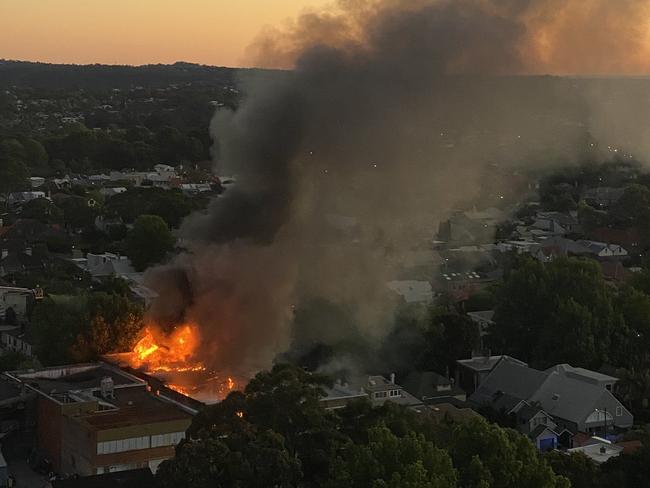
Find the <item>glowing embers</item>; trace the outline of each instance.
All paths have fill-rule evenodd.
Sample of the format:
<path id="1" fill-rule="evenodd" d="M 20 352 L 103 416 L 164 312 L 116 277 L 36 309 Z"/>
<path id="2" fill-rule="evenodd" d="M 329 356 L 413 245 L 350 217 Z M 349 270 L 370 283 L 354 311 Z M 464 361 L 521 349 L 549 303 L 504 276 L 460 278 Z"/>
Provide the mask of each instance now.
<path id="1" fill-rule="evenodd" d="M 230 377 L 223 378 L 218 375 L 206 377 L 200 374 L 199 375 L 185 376 L 182 377 L 176 376 L 170 381 L 165 382 L 167 387 L 177 392 L 203 402 L 208 403 L 213 403 L 221 400 L 226 397 L 229 393 L 235 389 L 236 385 L 235 381 Z"/>
<path id="2" fill-rule="evenodd" d="M 193 324 L 183 324 L 175 329 L 168 335 L 164 335 L 152 326 L 147 326 L 144 330 L 144 335 L 134 347 L 128 361 L 132 367 L 143 370 L 152 374 L 163 372 L 171 372 L 206 371 L 203 363 L 195 358 L 200 340 L 199 328 Z"/>

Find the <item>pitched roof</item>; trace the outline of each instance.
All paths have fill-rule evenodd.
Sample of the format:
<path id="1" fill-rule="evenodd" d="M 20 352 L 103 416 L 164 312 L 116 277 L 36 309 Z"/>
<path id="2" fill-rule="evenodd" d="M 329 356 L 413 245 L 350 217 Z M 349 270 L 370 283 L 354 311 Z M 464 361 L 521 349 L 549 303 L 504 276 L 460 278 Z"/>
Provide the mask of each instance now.
<path id="1" fill-rule="evenodd" d="M 529 400 L 538 402 L 550 414 L 576 423 L 580 422 L 592 412 L 597 401 L 605 394 L 611 394 L 606 390 L 598 385 L 570 377 L 555 371 L 548 375 L 546 380 Z"/>
<path id="2" fill-rule="evenodd" d="M 618 378 L 605 374 L 579 367 L 574 367 L 566 363 L 559 364 L 547 369 L 546 372 L 550 373 L 554 371 L 565 374 L 566 376 L 596 384 L 600 382 L 617 382 Z"/>
<path id="3" fill-rule="evenodd" d="M 529 436 L 531 439 L 535 439 L 540 436 L 543 432 L 548 431 L 558 437 L 558 433 L 554 431 L 554 430 L 543 424 L 541 424 L 534 428 L 530 433 Z"/>
<path id="4" fill-rule="evenodd" d="M 470 398 L 471 401 L 481 404 L 492 404 L 504 395 L 518 399 L 519 401 L 528 399 L 536 392 L 546 379 L 547 373 L 528 367 L 526 364 L 505 356 L 496 366 Z"/>
<path id="5" fill-rule="evenodd" d="M 526 367 L 526 363 L 506 355 L 494 355 L 492 356 L 474 356 L 469 359 L 456 360 L 458 364 L 475 371 L 489 371 L 493 369 L 497 363 L 499 363 L 502 359 L 506 359 L 512 362 L 516 362 Z"/>

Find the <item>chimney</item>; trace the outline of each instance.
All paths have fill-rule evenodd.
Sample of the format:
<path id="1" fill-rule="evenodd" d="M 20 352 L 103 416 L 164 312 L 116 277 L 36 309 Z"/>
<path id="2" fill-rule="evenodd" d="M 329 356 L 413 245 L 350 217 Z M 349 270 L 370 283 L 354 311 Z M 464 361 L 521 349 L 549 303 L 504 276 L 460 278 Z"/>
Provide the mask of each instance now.
<path id="1" fill-rule="evenodd" d="M 395 373 L 391 373 L 390 376 L 390 382 L 391 384 L 395 384 Z"/>
<path id="2" fill-rule="evenodd" d="M 100 383 L 100 387 L 101 397 L 105 399 L 114 399 L 114 380 L 110 377 L 106 376 L 101 379 Z"/>

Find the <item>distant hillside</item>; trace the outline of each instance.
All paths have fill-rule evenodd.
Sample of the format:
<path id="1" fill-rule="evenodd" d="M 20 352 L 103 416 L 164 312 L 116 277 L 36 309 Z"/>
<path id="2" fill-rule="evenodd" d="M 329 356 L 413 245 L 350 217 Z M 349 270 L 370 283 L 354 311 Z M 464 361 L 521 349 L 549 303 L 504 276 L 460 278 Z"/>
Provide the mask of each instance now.
<path id="1" fill-rule="evenodd" d="M 126 88 L 139 85 L 155 87 L 186 83 L 214 85 L 234 85 L 239 69 L 209 66 L 180 62 L 170 65 L 163 64 L 139 66 L 107 65 L 76 65 L 0 60 L 0 87 L 16 86 L 53 89 L 93 89 Z M 244 70 L 250 73 L 269 74 L 263 70 Z"/>

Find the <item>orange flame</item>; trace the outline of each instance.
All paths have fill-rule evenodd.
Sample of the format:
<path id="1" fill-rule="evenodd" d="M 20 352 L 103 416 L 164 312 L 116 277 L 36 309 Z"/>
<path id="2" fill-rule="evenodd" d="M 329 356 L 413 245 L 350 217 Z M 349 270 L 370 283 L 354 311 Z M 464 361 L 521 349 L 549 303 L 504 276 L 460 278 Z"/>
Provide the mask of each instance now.
<path id="1" fill-rule="evenodd" d="M 204 371 L 205 367 L 201 362 L 194 359 L 200 340 L 198 327 L 193 324 L 184 324 L 173 331 L 169 336 L 165 336 L 157 331 L 154 327 L 150 326 L 145 327 L 143 336 L 133 349 L 128 361 L 132 367 L 139 369 L 145 369 L 150 372 L 173 372 Z"/>
<path id="2" fill-rule="evenodd" d="M 184 395 L 205 401 L 210 401 L 222 399 L 238 386 L 236 380 L 223 374 L 207 369 L 205 365 L 198 357 L 200 341 L 200 329 L 196 324 L 187 323 L 177 327 L 169 334 L 164 333 L 153 324 L 149 324 L 143 329 L 141 339 L 136 343 L 131 352 L 119 354 L 119 361 L 123 364 L 143 371 L 165 381 L 168 388 Z"/>

